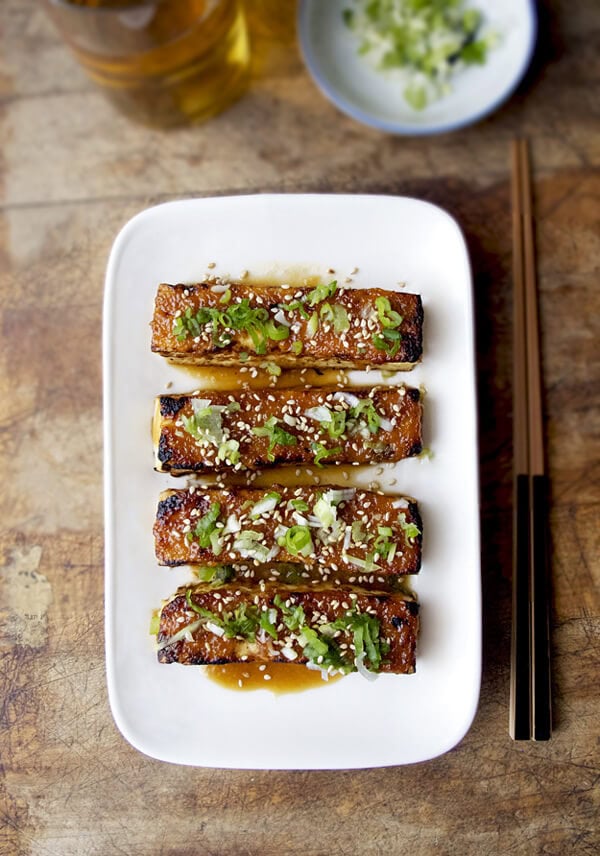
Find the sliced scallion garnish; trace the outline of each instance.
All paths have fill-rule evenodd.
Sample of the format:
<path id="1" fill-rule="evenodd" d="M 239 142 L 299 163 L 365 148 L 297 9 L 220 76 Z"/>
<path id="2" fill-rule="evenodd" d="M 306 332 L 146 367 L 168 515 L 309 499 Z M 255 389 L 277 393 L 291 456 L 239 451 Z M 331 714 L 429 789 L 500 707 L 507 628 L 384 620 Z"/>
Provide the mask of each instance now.
<path id="1" fill-rule="evenodd" d="M 404 533 L 406 540 L 408 541 L 412 540 L 421 534 L 420 530 L 414 522 L 407 522 L 405 513 L 400 513 L 398 516 L 398 521 Z"/>
<path id="2" fill-rule="evenodd" d="M 280 341 L 289 337 L 289 327 L 275 323 L 270 317 L 268 311 L 263 307 L 252 307 L 247 297 L 240 301 L 229 305 L 224 309 L 212 307 L 202 307 L 194 314 L 189 306 L 173 323 L 173 333 L 179 341 L 183 341 L 190 336 L 197 337 L 201 335 L 205 326 L 210 325 L 213 343 L 216 347 L 223 348 L 231 344 L 233 331 L 243 331 L 248 333 L 257 354 L 265 354 L 268 340 Z"/>
<path id="3" fill-rule="evenodd" d="M 391 328 L 384 328 L 381 333 L 374 333 L 372 337 L 372 343 L 376 349 L 384 351 L 391 357 L 395 356 L 400 347 L 401 334 L 398 330 Z"/>
<path id="4" fill-rule="evenodd" d="M 192 599 L 192 589 L 186 589 L 186 602 L 189 608 L 199 615 L 209 620 L 218 626 L 221 626 L 221 621 L 216 614 L 209 610 L 196 604 Z"/>
<path id="5" fill-rule="evenodd" d="M 315 453 L 314 462 L 317 467 L 322 467 L 321 461 L 323 460 L 339 454 L 343 451 L 341 446 L 329 449 L 322 444 L 317 442 L 311 442 L 311 448 Z"/>
<path id="6" fill-rule="evenodd" d="M 346 0 L 347 8 L 342 10 L 343 21 L 356 38 L 356 50 L 359 55 L 368 55 L 375 67 L 391 75 L 390 80 L 396 80 L 407 102 L 416 110 L 422 110 L 432 101 L 445 95 L 451 90 L 450 81 L 463 65 L 485 62 L 488 50 L 498 41 L 494 33 L 482 32 L 482 15 L 479 10 L 465 7 L 465 0 Z"/>
<path id="7" fill-rule="evenodd" d="M 197 540 L 200 546 L 205 549 L 209 548 L 211 544 L 211 535 L 216 529 L 216 524 L 219 518 L 221 508 L 220 503 L 215 502 L 210 505 L 208 512 L 201 518 L 197 522 L 194 528 L 189 531 L 186 536 L 189 541 Z"/>
<path id="8" fill-rule="evenodd" d="M 304 512 L 309 510 L 309 507 L 305 500 L 298 499 L 291 499 L 288 504 L 295 510 L 299 512 Z"/>
<path id="9" fill-rule="evenodd" d="M 320 284 L 308 293 L 306 299 L 309 306 L 313 307 L 334 295 L 337 289 L 337 281 L 334 280 L 328 284 Z"/>
<path id="10" fill-rule="evenodd" d="M 250 512 L 250 518 L 255 519 L 266 513 L 273 511 L 281 501 L 281 494 L 274 491 L 268 493 L 255 504 Z"/>
<path id="11" fill-rule="evenodd" d="M 273 451 L 276 445 L 291 446 L 297 445 L 297 437 L 279 426 L 277 418 L 272 416 L 263 425 L 252 428 L 252 433 L 259 437 L 267 437 L 269 441 L 267 453 L 267 459 L 274 462 L 275 458 Z"/>
<path id="12" fill-rule="evenodd" d="M 299 555 L 306 556 L 310 555 L 314 550 L 310 528 L 305 525 L 296 525 L 289 528 L 286 532 L 279 540 L 279 545 L 284 547 L 290 554 L 295 556 Z"/>
<path id="13" fill-rule="evenodd" d="M 363 421 L 365 422 L 370 433 L 374 434 L 379 430 L 381 423 L 381 419 L 371 398 L 365 399 L 360 399 L 356 405 L 351 408 L 350 413 L 351 418 Z"/>
<path id="14" fill-rule="evenodd" d="M 388 328 L 392 327 L 397 328 L 402 323 L 403 319 L 399 313 L 391 309 L 391 305 L 389 299 L 382 296 L 376 298 L 375 303 L 379 322 L 384 328 Z"/>

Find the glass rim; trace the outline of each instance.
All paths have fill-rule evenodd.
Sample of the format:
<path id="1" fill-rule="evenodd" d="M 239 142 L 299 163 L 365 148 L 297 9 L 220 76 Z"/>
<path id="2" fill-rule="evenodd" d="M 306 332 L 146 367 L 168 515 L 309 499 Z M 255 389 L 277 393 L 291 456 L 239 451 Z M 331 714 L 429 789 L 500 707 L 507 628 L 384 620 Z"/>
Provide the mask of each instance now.
<path id="1" fill-rule="evenodd" d="M 114 6 L 108 6 L 82 5 L 71 0 L 45 0 L 49 5 L 76 12 L 89 14 L 91 12 L 104 14 L 107 13 L 120 13 L 162 4 L 166 0 L 121 0 L 122 5 Z"/>

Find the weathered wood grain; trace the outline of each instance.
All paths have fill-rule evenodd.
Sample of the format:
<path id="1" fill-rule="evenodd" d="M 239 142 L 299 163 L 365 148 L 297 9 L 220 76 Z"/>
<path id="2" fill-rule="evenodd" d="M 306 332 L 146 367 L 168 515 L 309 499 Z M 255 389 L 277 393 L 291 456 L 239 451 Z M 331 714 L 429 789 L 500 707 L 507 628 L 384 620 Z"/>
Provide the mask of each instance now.
<path id="1" fill-rule="evenodd" d="M 166 134 L 142 129 L 115 115 L 66 53 L 34 0 L 5 0 L 0 9 L 0 402 L 0 450 L 8 466 L 0 508 L 0 855 L 65 856 L 122 853 L 128 856 L 381 854 L 595 854 L 598 849 L 598 733 L 600 510 L 599 318 L 600 129 L 598 23 L 595 0 L 554 0 L 545 7 L 538 56 L 526 83 L 501 111 L 474 128 L 440 138 L 407 140 L 382 136 L 338 114 L 309 81 L 285 25 L 274 38 L 263 25 L 253 84 L 246 98 L 207 125 Z M 187 769 L 157 763 L 131 750 L 115 729 L 107 703 L 103 655 L 100 329 L 104 266 L 113 236 L 127 219 L 150 202 L 193 195 L 267 190 L 388 193 L 416 195 L 446 207 L 465 229 L 474 267 L 478 357 L 484 601 L 484 666 L 481 703 L 474 725 L 459 747 L 441 758 L 415 767 L 351 772 L 245 772 Z M 547 443 L 552 492 L 554 690 L 556 731 L 549 744 L 513 744 L 507 733 L 511 536 L 511 310 L 508 142 L 517 133 L 528 134 L 534 147 Z"/>

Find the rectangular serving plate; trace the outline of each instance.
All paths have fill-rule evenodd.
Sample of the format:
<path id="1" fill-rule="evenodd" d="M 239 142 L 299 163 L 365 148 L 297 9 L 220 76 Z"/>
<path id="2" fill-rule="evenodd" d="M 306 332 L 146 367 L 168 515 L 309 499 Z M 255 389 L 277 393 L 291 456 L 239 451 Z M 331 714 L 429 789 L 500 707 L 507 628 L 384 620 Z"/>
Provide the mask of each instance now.
<path id="1" fill-rule="evenodd" d="M 457 223 L 437 206 L 410 198 L 333 195 L 262 195 L 184 200 L 142 211 L 124 226 L 113 244 L 106 277 L 104 321 L 105 543 L 106 662 L 110 704 L 117 727 L 136 749 L 154 758 L 179 764 L 240 769 L 346 769 L 408 764 L 430 759 L 453 748 L 469 729 L 478 704 L 481 664 L 481 601 L 476 410 L 472 288 L 467 248 Z M 236 278 L 246 269 L 256 278 L 301 270 L 343 283 L 358 267 L 351 286 L 405 287 L 423 296 L 425 315 L 423 362 L 412 372 L 385 379 L 379 371 L 350 373 L 353 384 L 406 382 L 426 388 L 424 434 L 432 456 L 386 466 L 382 475 L 376 468 L 357 468 L 353 484 L 366 486 L 375 478 L 386 492 L 410 494 L 418 499 L 424 520 L 423 567 L 413 585 L 422 606 L 416 675 L 382 676 L 370 683 L 357 674 L 302 693 L 277 695 L 267 690 L 235 692 L 210 681 L 200 668 L 158 664 L 148 624 L 153 610 L 191 575 L 188 569 L 158 568 L 153 551 L 152 527 L 159 491 L 183 482 L 154 472 L 150 425 L 154 395 L 165 391 L 184 392 L 195 388 L 199 381 L 150 352 L 150 322 L 157 282 L 200 282 L 208 272 Z M 318 472 L 322 480 L 343 483 L 333 466 Z"/>

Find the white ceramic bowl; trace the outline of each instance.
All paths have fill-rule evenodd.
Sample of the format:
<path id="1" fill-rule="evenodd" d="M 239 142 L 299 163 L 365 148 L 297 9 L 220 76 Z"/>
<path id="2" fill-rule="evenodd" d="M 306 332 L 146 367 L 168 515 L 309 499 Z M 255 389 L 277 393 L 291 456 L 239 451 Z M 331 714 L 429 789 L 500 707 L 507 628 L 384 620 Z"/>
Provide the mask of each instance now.
<path id="1" fill-rule="evenodd" d="M 498 108 L 512 93 L 522 78 L 530 62 L 535 44 L 537 21 L 534 0 L 478 0 L 473 5 L 484 13 L 487 26 L 499 35 L 499 43 L 490 51 L 485 65 L 464 68 L 453 79 L 451 93 L 420 111 L 414 110 L 404 99 L 401 85 L 396 74 L 376 70 L 365 57 L 357 54 L 355 37 L 342 21 L 342 11 L 349 5 L 347 0 L 302 0 L 299 12 L 299 34 L 301 47 L 306 66 L 320 89 L 341 111 L 362 123 L 390 133 L 415 136 L 448 132 L 476 122 Z"/>

